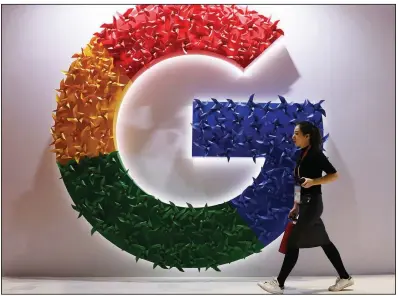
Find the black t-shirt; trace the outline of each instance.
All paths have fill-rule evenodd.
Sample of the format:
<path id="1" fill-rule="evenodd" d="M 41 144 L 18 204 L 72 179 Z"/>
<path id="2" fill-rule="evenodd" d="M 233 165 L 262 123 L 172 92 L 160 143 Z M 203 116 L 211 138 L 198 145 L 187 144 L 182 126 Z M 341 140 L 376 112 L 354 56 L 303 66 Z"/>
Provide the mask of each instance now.
<path id="1" fill-rule="evenodd" d="M 322 177 L 322 172 L 325 172 L 327 174 L 332 174 L 337 172 L 335 168 L 324 154 L 321 149 L 317 150 L 312 148 L 310 148 L 308 152 L 302 160 L 302 158 L 307 148 L 303 148 L 297 160 L 295 171 L 295 177 L 298 178 L 298 172 L 297 168 L 299 168 L 300 177 L 315 179 Z M 320 185 L 307 188 L 301 187 L 301 194 L 321 194 L 321 185 Z"/>

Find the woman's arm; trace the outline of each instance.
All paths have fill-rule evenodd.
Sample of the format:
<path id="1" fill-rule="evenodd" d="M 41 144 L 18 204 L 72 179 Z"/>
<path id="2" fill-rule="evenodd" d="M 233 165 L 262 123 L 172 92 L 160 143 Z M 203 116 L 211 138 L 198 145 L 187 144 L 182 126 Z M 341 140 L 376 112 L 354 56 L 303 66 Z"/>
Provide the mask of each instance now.
<path id="1" fill-rule="evenodd" d="M 325 184 L 330 183 L 338 179 L 338 175 L 337 171 L 327 158 L 323 153 L 324 152 L 320 152 L 317 157 L 316 161 L 318 164 L 322 171 L 326 173 L 326 175 L 320 178 L 314 179 L 305 178 L 305 182 L 301 185 L 305 188 L 309 188 L 313 186 L 317 186 Z"/>
<path id="2" fill-rule="evenodd" d="M 321 151 L 318 158 L 318 162 L 320 166 L 320 167 L 326 174 L 326 175 L 320 178 L 318 178 L 314 180 L 314 186 L 321 185 L 333 182 L 339 178 L 337 171 L 326 156 L 325 156 L 323 152 Z"/>
<path id="3" fill-rule="evenodd" d="M 339 177 L 338 173 L 337 172 L 335 173 L 328 174 L 320 178 L 314 179 L 314 186 L 316 186 L 330 183 L 336 181 Z"/>

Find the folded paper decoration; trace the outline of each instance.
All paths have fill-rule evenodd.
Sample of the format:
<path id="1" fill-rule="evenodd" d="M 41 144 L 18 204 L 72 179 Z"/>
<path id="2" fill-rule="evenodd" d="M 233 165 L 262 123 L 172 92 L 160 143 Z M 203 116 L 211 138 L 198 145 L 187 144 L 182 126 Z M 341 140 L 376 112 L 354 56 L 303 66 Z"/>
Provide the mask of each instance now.
<path id="1" fill-rule="evenodd" d="M 255 179 L 247 193 L 229 202 L 210 207 L 194 208 L 188 204 L 187 207 L 177 207 L 173 203 L 165 204 L 143 192 L 129 176 L 120 160 L 114 138 L 115 121 L 120 103 L 124 94 L 137 76 L 155 63 L 172 56 L 196 53 L 213 55 L 227 59 L 243 67 L 247 66 L 283 34 L 277 23 L 254 11 L 233 5 L 138 5 L 113 19 L 111 23 L 102 25 L 102 30 L 94 35 L 87 46 L 73 56 L 73 61 L 60 84 L 56 98 L 57 106 L 53 113 L 54 125 L 51 129 L 53 140 L 53 148 L 63 181 L 74 203 L 72 207 L 92 225 L 91 234 L 99 233 L 121 249 L 141 259 L 153 262 L 153 267 L 185 269 L 191 268 L 220 270 L 218 266 L 241 259 L 261 251 L 265 243 L 277 235 L 278 230 L 267 232 L 264 222 L 271 217 L 280 217 L 274 220 L 281 232 L 286 224 L 281 222 L 286 210 L 280 207 L 267 206 L 267 213 L 248 211 L 244 205 L 253 203 L 255 194 L 261 194 L 260 188 L 268 186 L 270 181 L 281 176 L 273 174 L 272 168 L 289 152 L 274 148 L 275 152 L 266 162 L 267 169 L 261 173 L 269 179 Z M 253 99 L 248 105 L 253 118 L 247 119 L 245 115 L 232 113 L 231 122 L 219 116 L 212 125 L 198 121 L 193 124 L 194 128 L 200 129 L 215 126 L 227 129 L 230 124 L 249 125 L 259 136 L 251 139 L 249 134 L 244 134 L 237 144 L 254 143 L 268 141 L 261 131 L 261 118 L 253 117 L 258 113 Z M 260 145 L 248 151 L 244 149 L 239 152 L 257 159 Z M 233 150 L 227 148 L 217 153 L 228 158 L 235 155 Z M 277 133 L 284 123 L 275 117 L 272 123 Z M 290 181 L 290 170 L 279 171 L 284 180 Z M 282 101 L 278 109 L 282 112 L 289 112 L 289 108 Z M 240 107 L 230 100 L 228 107 L 231 112 Z M 315 114 L 322 112 L 319 104 L 313 106 Z M 214 112 L 221 110 L 221 105 L 214 102 Z M 211 157 L 215 151 L 204 148 Z M 200 146 L 204 145 L 199 138 L 194 138 Z M 287 205 L 290 196 L 284 196 Z M 263 106 L 262 110 L 275 106 Z M 282 138 L 273 140 L 279 142 Z"/>

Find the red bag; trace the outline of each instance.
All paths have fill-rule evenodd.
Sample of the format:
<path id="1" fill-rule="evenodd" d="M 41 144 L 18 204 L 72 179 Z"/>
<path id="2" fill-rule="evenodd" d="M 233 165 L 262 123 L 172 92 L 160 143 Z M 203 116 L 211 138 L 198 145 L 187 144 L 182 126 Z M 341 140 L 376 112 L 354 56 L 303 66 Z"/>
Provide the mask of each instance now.
<path id="1" fill-rule="evenodd" d="M 280 245 L 279 252 L 283 254 L 286 254 L 287 248 L 288 239 L 295 224 L 295 222 L 291 221 L 290 220 L 286 227 L 282 240 Z"/>

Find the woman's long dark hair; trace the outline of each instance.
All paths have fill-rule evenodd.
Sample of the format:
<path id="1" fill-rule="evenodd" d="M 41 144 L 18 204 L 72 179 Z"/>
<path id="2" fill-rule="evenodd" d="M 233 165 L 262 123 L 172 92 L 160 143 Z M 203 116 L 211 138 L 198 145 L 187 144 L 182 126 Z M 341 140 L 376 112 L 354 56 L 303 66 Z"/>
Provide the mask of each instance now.
<path id="1" fill-rule="evenodd" d="M 322 139 L 320 131 L 313 123 L 306 121 L 302 121 L 304 122 L 300 122 L 296 125 L 298 125 L 303 135 L 309 135 L 310 139 L 310 144 L 312 148 L 316 150 L 320 150 L 321 148 L 322 143 Z"/>

